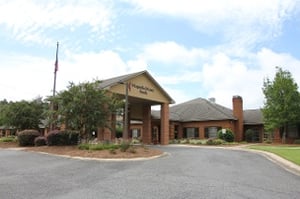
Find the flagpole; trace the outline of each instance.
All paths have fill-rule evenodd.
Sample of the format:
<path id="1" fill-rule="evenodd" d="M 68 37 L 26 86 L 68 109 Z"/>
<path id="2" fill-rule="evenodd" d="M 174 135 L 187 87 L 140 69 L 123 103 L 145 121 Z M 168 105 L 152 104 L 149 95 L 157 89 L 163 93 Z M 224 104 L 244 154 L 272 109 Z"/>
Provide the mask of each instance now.
<path id="1" fill-rule="evenodd" d="M 53 91 L 53 98 L 55 97 L 56 91 L 56 80 L 58 68 L 58 56 L 59 42 L 57 42 L 56 55 L 55 65 L 54 72 L 54 76 Z M 53 121 L 55 119 L 55 115 L 54 111 L 55 107 L 53 100 L 51 103 L 52 103 L 51 105 L 52 115 L 53 113 L 52 117 Z M 51 121 L 50 127 L 50 131 L 55 129 L 55 124 L 52 122 Z"/>
<path id="2" fill-rule="evenodd" d="M 58 54 L 59 42 L 57 42 L 56 55 L 55 67 L 54 72 L 54 78 L 53 93 L 53 97 L 55 97 L 56 91 L 56 79 L 58 67 Z"/>

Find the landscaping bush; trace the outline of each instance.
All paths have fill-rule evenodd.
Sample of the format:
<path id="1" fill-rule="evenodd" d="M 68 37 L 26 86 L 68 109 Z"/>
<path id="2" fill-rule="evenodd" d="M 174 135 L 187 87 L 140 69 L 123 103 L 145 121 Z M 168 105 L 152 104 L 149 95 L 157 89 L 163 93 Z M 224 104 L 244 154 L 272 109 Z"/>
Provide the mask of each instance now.
<path id="1" fill-rule="evenodd" d="M 75 131 L 65 131 L 65 132 L 68 136 L 68 145 L 76 145 L 78 144 L 79 136 L 79 132 Z"/>
<path id="2" fill-rule="evenodd" d="M 77 145 L 78 143 L 79 133 L 75 131 L 63 131 L 56 130 L 49 132 L 49 134 L 47 136 L 47 145 L 50 146 L 56 146 L 73 145 Z"/>
<path id="3" fill-rule="evenodd" d="M 191 144 L 196 145 L 201 145 L 202 143 L 202 141 L 198 139 L 192 139 L 188 142 Z"/>
<path id="4" fill-rule="evenodd" d="M 83 150 L 89 150 L 90 148 L 90 144 L 86 143 L 82 143 L 78 145 L 78 149 Z"/>
<path id="5" fill-rule="evenodd" d="M 245 140 L 248 142 L 252 142 L 253 137 L 254 133 L 255 132 L 251 129 L 247 129 L 249 130 L 246 130 L 245 135 Z"/>
<path id="6" fill-rule="evenodd" d="M 36 130 L 26 130 L 22 131 L 18 133 L 18 137 L 19 145 L 22 146 L 34 146 L 34 141 L 36 137 L 40 136 L 40 133 Z"/>
<path id="7" fill-rule="evenodd" d="M 14 136 L 6 136 L 8 137 L 4 137 L 0 138 L 0 142 L 16 142 L 16 137 Z"/>
<path id="8" fill-rule="evenodd" d="M 116 150 L 115 149 L 111 149 L 109 150 L 110 154 L 115 154 L 113 155 L 117 154 Z"/>
<path id="9" fill-rule="evenodd" d="M 120 149 L 122 152 L 126 152 L 130 147 L 130 143 L 126 141 L 123 141 L 120 145 Z"/>
<path id="10" fill-rule="evenodd" d="M 226 129 L 225 135 L 224 133 L 223 135 L 222 129 L 218 131 L 218 138 L 223 140 L 227 142 L 233 142 L 234 140 L 234 135 L 233 133 L 230 129 Z"/>
<path id="11" fill-rule="evenodd" d="M 77 145 L 78 143 L 79 133 L 75 131 L 63 131 L 56 130 L 49 132 L 49 134 L 47 136 L 47 145 L 50 146 L 58 146 L 73 145 Z"/>
<path id="12" fill-rule="evenodd" d="M 220 139 L 212 138 L 213 139 L 208 139 L 206 142 L 207 145 L 219 145 L 224 144 L 224 140 Z"/>
<path id="13" fill-rule="evenodd" d="M 179 144 L 180 142 L 180 140 L 174 139 L 170 140 L 169 139 L 169 144 Z"/>
<path id="14" fill-rule="evenodd" d="M 295 139 L 293 143 L 296 144 L 300 144 L 300 139 L 296 139 L 296 141 Z"/>
<path id="15" fill-rule="evenodd" d="M 128 150 L 129 153 L 137 153 L 136 149 L 134 147 L 130 147 Z"/>
<path id="16" fill-rule="evenodd" d="M 46 142 L 46 137 L 42 136 L 38 136 L 40 137 L 36 137 L 34 141 L 34 145 L 37 146 L 42 146 L 46 145 L 47 141 Z"/>
<path id="17" fill-rule="evenodd" d="M 102 144 L 104 143 L 95 144 L 83 143 L 79 145 L 78 148 L 82 150 L 115 150 L 121 147 L 119 146 L 121 145 L 111 144 Z"/>
<path id="18" fill-rule="evenodd" d="M 52 130 L 54 131 L 50 131 L 46 137 L 47 141 L 47 145 L 50 146 L 54 145 L 58 145 L 59 142 L 60 144 L 59 138 L 60 140 L 59 132 L 61 131 L 57 130 Z"/>
<path id="19" fill-rule="evenodd" d="M 180 142 L 180 144 L 189 144 L 189 139 L 181 139 Z"/>

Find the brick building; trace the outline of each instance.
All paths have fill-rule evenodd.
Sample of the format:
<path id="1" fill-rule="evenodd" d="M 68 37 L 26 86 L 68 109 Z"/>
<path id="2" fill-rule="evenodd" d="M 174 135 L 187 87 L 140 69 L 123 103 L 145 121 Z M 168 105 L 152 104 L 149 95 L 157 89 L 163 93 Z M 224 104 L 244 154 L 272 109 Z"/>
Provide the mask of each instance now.
<path id="1" fill-rule="evenodd" d="M 254 133 L 251 140 L 254 142 L 263 142 L 264 138 L 264 127 L 261 109 L 243 110 L 243 98 L 239 96 L 233 96 L 232 101 L 232 109 L 217 104 L 214 98 L 208 99 L 198 98 L 179 104 L 172 106 L 168 106 L 176 102 L 172 99 L 168 94 L 147 71 L 142 71 L 134 73 L 103 80 L 99 86 L 99 89 L 104 89 L 119 96 L 121 100 L 127 97 L 128 107 L 128 115 L 127 126 L 126 124 L 129 137 L 139 137 L 144 143 L 149 144 L 153 143 L 168 144 L 170 139 L 191 138 L 205 139 L 215 137 L 219 129 L 228 128 L 235 132 L 235 141 L 241 141 L 245 140 L 245 133 L 248 129 L 252 129 Z M 100 140 L 113 140 L 116 136 L 116 115 L 111 115 L 110 119 L 107 123 L 107 127 L 98 129 L 96 137 Z M 300 125 L 290 125 L 287 134 L 287 142 L 292 144 L 295 139 L 300 139 Z M 275 131 L 273 139 L 276 142 L 281 142 L 280 129 Z M 0 126 L 0 136 L 10 135 L 10 130 Z M 160 110 L 151 110 L 151 106 L 160 106 Z M 47 129 L 41 129 L 46 132 Z M 126 122 L 122 121 L 123 125 Z"/>
<path id="2" fill-rule="evenodd" d="M 217 136 L 217 131 L 224 128 L 230 129 L 234 132 L 236 141 L 244 141 L 244 132 L 248 129 L 252 129 L 255 133 L 253 141 L 260 142 L 263 140 L 263 127 L 262 114 L 259 109 L 253 110 L 243 110 L 243 101 L 241 96 L 233 96 L 232 101 L 232 109 L 217 104 L 213 98 L 208 100 L 201 98 L 199 98 L 170 107 L 170 139 L 192 138 L 203 139 L 212 138 Z M 160 119 L 160 114 L 156 111 L 152 111 L 153 121 L 153 126 L 159 126 L 158 122 Z"/>
<path id="3" fill-rule="evenodd" d="M 151 113 L 151 106 L 158 105 L 160 106 L 160 120 L 158 121 L 160 137 L 160 144 L 169 144 L 169 105 L 175 102 L 147 71 L 142 71 L 135 73 L 129 74 L 108 79 L 102 81 L 99 88 L 118 95 L 122 99 L 128 99 L 128 116 L 127 125 L 122 126 L 127 127 L 131 135 L 139 133 L 143 142 L 147 144 L 153 143 L 153 133 Z M 97 134 L 98 139 L 103 140 L 110 140 L 115 138 L 115 124 L 116 116 L 112 115 L 111 119 L 108 123 L 108 128 L 99 128 Z M 134 128 L 132 121 L 138 121 L 137 128 Z M 126 123 L 125 119 L 123 123 Z"/>

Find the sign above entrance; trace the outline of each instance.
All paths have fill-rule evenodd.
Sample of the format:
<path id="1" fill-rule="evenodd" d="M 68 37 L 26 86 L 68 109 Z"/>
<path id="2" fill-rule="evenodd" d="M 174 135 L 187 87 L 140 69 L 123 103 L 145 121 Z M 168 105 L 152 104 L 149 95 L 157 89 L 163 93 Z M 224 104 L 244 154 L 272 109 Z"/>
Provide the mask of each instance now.
<path id="1" fill-rule="evenodd" d="M 154 88 L 151 88 L 145 85 L 141 84 L 140 84 L 129 82 L 128 84 L 128 88 L 130 92 L 133 89 L 137 90 L 140 93 L 146 95 L 148 95 L 149 92 L 154 93 Z"/>

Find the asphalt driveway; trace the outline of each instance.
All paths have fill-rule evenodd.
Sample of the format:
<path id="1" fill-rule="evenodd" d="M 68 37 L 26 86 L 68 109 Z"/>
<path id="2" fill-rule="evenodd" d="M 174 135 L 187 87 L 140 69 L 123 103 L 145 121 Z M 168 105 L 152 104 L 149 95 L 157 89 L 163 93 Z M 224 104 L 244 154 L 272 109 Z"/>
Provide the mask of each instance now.
<path id="1" fill-rule="evenodd" d="M 300 198 L 300 177 L 288 172 L 260 155 L 248 152 L 209 148 L 194 148 L 165 146 L 159 148 L 170 155 L 152 160 L 140 161 L 110 162 L 72 159 L 30 152 L 7 150 L 0 150 L 0 198 L 10 199 L 53 198 L 65 199 L 108 198 L 129 198 L 133 199 L 150 198 L 179 198 L 252 198 Z"/>

